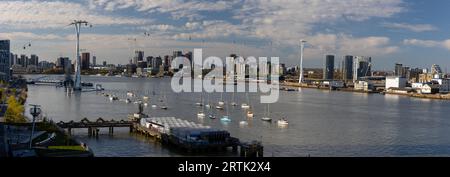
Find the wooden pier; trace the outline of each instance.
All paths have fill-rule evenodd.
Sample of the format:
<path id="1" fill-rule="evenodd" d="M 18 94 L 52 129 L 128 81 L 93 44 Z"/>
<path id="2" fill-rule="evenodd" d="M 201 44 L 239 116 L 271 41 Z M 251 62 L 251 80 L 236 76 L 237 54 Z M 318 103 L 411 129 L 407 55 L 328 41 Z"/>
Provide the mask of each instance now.
<path id="1" fill-rule="evenodd" d="M 71 135 L 72 131 L 72 129 L 79 128 L 87 128 L 88 130 L 88 134 L 89 136 L 98 137 L 99 132 L 101 127 L 102 128 L 108 128 L 109 132 L 108 131 L 109 136 L 114 134 L 114 128 L 119 127 L 126 127 L 130 128 L 130 132 L 134 131 L 133 130 L 133 122 L 129 121 L 121 120 L 120 121 L 110 120 L 107 121 L 102 118 L 99 118 L 95 121 L 91 121 L 87 118 L 83 118 L 81 121 L 77 122 L 72 121 L 66 122 L 61 121 L 57 123 L 57 126 L 64 129 L 67 129 L 69 135 Z"/>

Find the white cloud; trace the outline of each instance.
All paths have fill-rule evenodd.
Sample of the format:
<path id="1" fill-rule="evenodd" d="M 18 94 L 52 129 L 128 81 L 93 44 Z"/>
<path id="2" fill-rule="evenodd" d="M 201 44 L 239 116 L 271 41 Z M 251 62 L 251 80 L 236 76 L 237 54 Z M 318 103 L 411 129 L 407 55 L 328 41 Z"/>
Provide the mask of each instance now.
<path id="1" fill-rule="evenodd" d="M 407 30 L 415 32 L 422 32 L 431 31 L 435 31 L 438 29 L 434 26 L 429 24 L 416 24 L 398 23 L 385 23 L 382 25 L 389 28 L 402 29 Z"/>
<path id="2" fill-rule="evenodd" d="M 404 45 L 409 45 L 425 47 L 437 47 L 444 48 L 448 50 L 450 50 L 450 39 L 444 40 L 443 41 L 429 40 L 411 39 L 405 39 L 403 42 Z"/>
<path id="3" fill-rule="evenodd" d="M 86 20 L 95 25 L 112 25 L 135 24 L 144 24 L 149 22 L 151 20 L 134 18 L 109 16 L 97 14 L 92 10 L 78 3 L 54 1 L 3 1 L 0 4 L 0 25 L 11 28 L 29 29 L 64 28 L 73 20 L 80 19 Z"/>
<path id="4" fill-rule="evenodd" d="M 200 12 L 205 11 L 223 11 L 231 8 L 237 1 L 231 0 L 226 1 L 222 0 L 214 2 L 203 1 L 199 0 L 188 1 L 178 0 L 90 0 L 91 5 L 103 8 L 106 10 L 112 11 L 120 9 L 134 8 L 138 11 L 156 12 L 165 13 L 169 13 L 174 19 L 187 18 L 191 20 L 196 19 L 200 19 L 204 17 L 198 13 Z"/>
<path id="5" fill-rule="evenodd" d="M 57 35 L 51 34 L 36 34 L 28 32 L 13 32 L 9 33 L 0 33 L 0 38 L 4 39 L 15 40 L 52 40 L 63 39 L 62 37 Z"/>

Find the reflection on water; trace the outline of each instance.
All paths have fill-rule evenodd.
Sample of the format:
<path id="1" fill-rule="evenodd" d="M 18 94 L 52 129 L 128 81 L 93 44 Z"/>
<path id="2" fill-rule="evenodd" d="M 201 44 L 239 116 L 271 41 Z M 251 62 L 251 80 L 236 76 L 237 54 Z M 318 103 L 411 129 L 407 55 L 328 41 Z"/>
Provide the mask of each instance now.
<path id="1" fill-rule="evenodd" d="M 144 112 L 152 116 L 171 116 L 196 122 L 216 128 L 228 130 L 232 136 L 237 137 L 243 141 L 262 140 L 266 156 L 379 156 L 450 155 L 450 120 L 448 116 L 450 112 L 450 102 L 446 101 L 419 99 L 393 95 L 369 94 L 309 89 L 302 88 L 297 92 L 281 91 L 279 102 L 269 105 L 273 122 L 265 122 L 260 119 L 265 113 L 266 105 L 259 104 L 260 97 L 255 93 L 249 93 L 250 105 L 255 114 L 254 119 L 247 119 L 245 110 L 238 106 L 226 106 L 224 111 L 215 110 L 215 106 L 222 97 L 221 93 L 203 94 L 204 101 L 213 105 L 212 109 L 204 109 L 206 116 L 202 119 L 197 119 L 197 113 L 201 109 L 194 104 L 200 100 L 201 93 L 173 93 L 170 88 L 170 79 L 140 78 L 90 77 L 85 76 L 82 81 L 92 82 L 101 84 L 106 88 L 105 93 L 113 94 L 123 99 L 128 91 L 133 91 L 136 95 L 130 104 L 123 101 L 111 101 L 99 92 L 90 92 L 76 93 L 67 95 L 64 89 L 50 86 L 29 86 L 29 95 L 27 103 L 41 104 L 45 115 L 56 121 L 78 121 L 85 117 L 94 120 L 99 117 L 117 120 L 126 119 L 128 114 L 137 111 L 137 106 L 133 102 L 145 96 L 149 96 L 149 105 L 144 108 Z M 107 136 L 108 130 L 100 130 L 101 136 L 97 139 L 87 137 L 87 130 L 76 130 L 75 136 L 89 145 L 97 156 L 180 156 L 187 155 L 167 148 L 150 139 L 127 133 L 128 129 L 116 129 L 114 136 Z M 239 105 L 247 101 L 246 94 L 237 92 L 233 101 L 232 93 L 223 93 L 225 103 L 235 102 Z M 285 116 L 289 123 L 288 127 L 279 127 L 275 121 Z M 152 108 L 151 104 L 161 106 L 164 102 L 170 109 Z M 228 115 L 232 121 L 226 123 L 220 120 L 224 115 Z M 247 125 L 241 127 L 240 121 L 247 121 Z M 216 119 L 209 119 L 210 114 L 215 115 Z"/>

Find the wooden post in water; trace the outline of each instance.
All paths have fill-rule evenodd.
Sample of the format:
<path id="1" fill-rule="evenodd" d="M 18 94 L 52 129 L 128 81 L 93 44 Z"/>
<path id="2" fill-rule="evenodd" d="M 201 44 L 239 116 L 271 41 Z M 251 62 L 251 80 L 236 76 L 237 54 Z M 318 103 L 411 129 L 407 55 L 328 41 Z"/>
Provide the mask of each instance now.
<path id="1" fill-rule="evenodd" d="M 91 137 L 93 132 L 91 127 L 88 127 L 88 136 Z"/>

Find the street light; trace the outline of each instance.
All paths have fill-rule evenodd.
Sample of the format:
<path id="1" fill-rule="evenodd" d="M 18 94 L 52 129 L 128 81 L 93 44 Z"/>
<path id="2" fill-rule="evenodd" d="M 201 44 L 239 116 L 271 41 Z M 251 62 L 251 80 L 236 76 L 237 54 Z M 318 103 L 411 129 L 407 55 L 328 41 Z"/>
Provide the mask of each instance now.
<path id="1" fill-rule="evenodd" d="M 40 105 L 37 105 L 31 104 L 29 105 L 33 107 L 31 108 L 30 109 L 30 113 L 33 117 L 32 129 L 31 132 L 29 145 L 29 149 L 33 148 L 32 147 L 32 139 L 34 134 L 35 124 L 35 120 L 38 115 L 40 115 L 41 112 Z"/>

